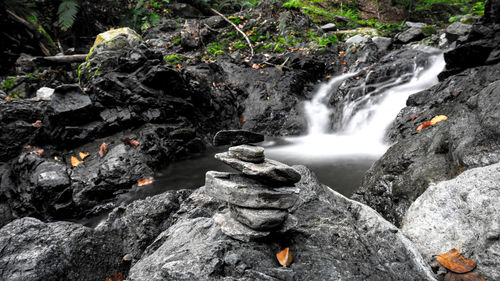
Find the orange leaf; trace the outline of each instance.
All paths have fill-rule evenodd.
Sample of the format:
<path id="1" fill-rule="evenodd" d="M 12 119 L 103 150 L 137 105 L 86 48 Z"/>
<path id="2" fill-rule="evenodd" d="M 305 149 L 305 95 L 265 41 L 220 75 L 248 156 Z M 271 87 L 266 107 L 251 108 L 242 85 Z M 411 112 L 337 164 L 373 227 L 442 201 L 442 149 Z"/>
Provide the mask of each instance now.
<path id="1" fill-rule="evenodd" d="M 139 180 L 138 184 L 136 185 L 140 186 L 138 187 L 148 185 L 153 183 L 154 181 L 154 179 L 153 178 L 149 178 L 147 179 L 143 179 Z"/>
<path id="2" fill-rule="evenodd" d="M 280 264 L 284 267 L 286 267 L 291 264 L 292 260 L 292 257 L 290 253 L 289 248 L 286 248 L 280 252 L 276 254 L 276 256 Z"/>
<path id="3" fill-rule="evenodd" d="M 37 122 L 32 123 L 32 126 L 36 128 L 40 128 L 42 124 L 42 121 L 40 120 L 35 121 Z"/>
<path id="4" fill-rule="evenodd" d="M 79 152 L 79 155 L 80 159 L 84 160 L 86 158 L 91 154 L 87 153 Z"/>
<path id="5" fill-rule="evenodd" d="M 458 273 L 464 273 L 472 271 L 476 265 L 472 260 L 464 258 L 460 253 L 460 251 L 456 249 L 452 249 L 448 252 L 437 256 L 437 261 L 443 266 L 449 270 Z"/>
<path id="6" fill-rule="evenodd" d="M 240 124 L 243 124 L 247 121 L 243 118 L 245 117 L 240 117 L 239 120 L 240 120 Z"/>
<path id="7" fill-rule="evenodd" d="M 344 55 L 344 51 L 340 51 L 339 53 L 339 57 L 343 57 Z"/>
<path id="8" fill-rule="evenodd" d="M 105 142 L 103 142 L 100 147 L 99 152 L 100 157 L 104 157 L 107 153 L 107 146 Z"/>
<path id="9" fill-rule="evenodd" d="M 130 146 L 131 145 L 135 147 L 139 146 L 140 143 L 136 140 L 131 140 L 130 142 Z"/>
<path id="10" fill-rule="evenodd" d="M 80 164 L 84 162 L 79 160 L 75 157 L 75 156 L 71 156 L 71 165 L 74 167 L 78 166 Z"/>
<path id="11" fill-rule="evenodd" d="M 346 61 L 341 61 L 341 64 L 344 65 L 346 64 Z"/>
<path id="12" fill-rule="evenodd" d="M 418 117 L 416 116 L 412 116 L 411 119 L 411 121 L 413 121 Z"/>
<path id="13" fill-rule="evenodd" d="M 260 69 L 260 65 L 256 64 L 253 64 L 252 67 L 254 69 Z"/>
<path id="14" fill-rule="evenodd" d="M 430 123 L 432 124 L 430 125 L 434 125 L 440 122 L 448 119 L 448 117 L 444 115 L 438 115 L 431 119 Z"/>
<path id="15" fill-rule="evenodd" d="M 444 280 L 445 281 L 486 281 L 484 277 L 483 277 L 479 274 L 475 272 L 470 272 L 462 274 L 452 273 L 454 272 L 449 272 L 445 275 Z"/>
<path id="16" fill-rule="evenodd" d="M 13 99 L 13 98 L 9 96 L 10 97 L 6 97 L 4 100 L 8 101 L 12 101 Z"/>
<path id="17" fill-rule="evenodd" d="M 30 152 L 37 154 L 39 156 L 40 156 L 44 153 L 44 149 L 39 148 L 37 147 L 33 147 L 29 145 L 27 145 L 23 148 L 29 151 Z"/>
<path id="18" fill-rule="evenodd" d="M 127 144 L 131 146 L 136 147 L 140 145 L 140 144 L 137 140 L 133 139 L 132 139 L 129 137 L 126 137 L 119 139 L 126 144 Z"/>
<path id="19" fill-rule="evenodd" d="M 416 130 L 417 131 L 419 131 L 426 128 L 431 126 L 431 121 L 425 121 L 425 122 L 418 126 Z"/>

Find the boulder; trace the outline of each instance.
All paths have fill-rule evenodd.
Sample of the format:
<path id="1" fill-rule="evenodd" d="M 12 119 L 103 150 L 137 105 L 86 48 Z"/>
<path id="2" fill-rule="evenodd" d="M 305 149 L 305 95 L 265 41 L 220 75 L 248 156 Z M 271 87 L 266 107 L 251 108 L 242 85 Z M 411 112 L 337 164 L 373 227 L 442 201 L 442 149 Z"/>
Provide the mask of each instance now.
<path id="1" fill-rule="evenodd" d="M 457 21 L 449 25 L 446 29 L 446 38 L 451 42 L 455 41 L 461 37 L 463 36 L 464 40 L 460 40 L 465 42 L 465 37 L 472 29 L 472 25 L 468 24 L 465 24 L 458 21 Z"/>
<path id="2" fill-rule="evenodd" d="M 500 208 L 500 190 L 497 186 L 500 182 L 500 163 L 488 166 L 469 170 L 451 180 L 432 185 L 410 206 L 403 220 L 402 231 L 415 245 L 426 260 L 431 261 L 433 255 L 445 253 L 454 248 L 460 250 L 464 255 L 477 263 L 477 271 L 488 280 L 500 280 L 500 258 L 497 254 L 500 250 L 500 217 L 498 216 Z"/>
<path id="3" fill-rule="evenodd" d="M 233 205 L 230 208 L 230 214 L 234 219 L 255 230 L 262 231 L 270 230 L 275 229 L 280 226 L 284 222 L 288 215 L 288 212 L 283 210 L 269 209 L 258 209 L 246 208 Z"/>
<path id="4" fill-rule="evenodd" d="M 185 216 L 180 212 L 176 223 L 163 232 L 146 251 L 141 260 L 134 264 L 129 272 L 128 281 L 147 280 L 420 280 L 435 280 L 432 271 L 409 240 L 395 227 L 386 221 L 371 208 L 346 198 L 327 187 L 320 184 L 309 170 L 302 166 L 294 166 L 303 175 L 298 185 L 300 189 L 300 199 L 292 209 L 292 215 L 296 217 L 298 222 L 285 231 L 245 242 L 227 237 L 216 220 L 228 224 L 230 216 L 226 214 L 225 219 L 220 221 L 220 214 L 213 218 Z M 276 260 L 275 254 L 289 246 L 294 262 L 285 269 Z M 198 204 L 204 200 L 197 194 Z"/>
<path id="5" fill-rule="evenodd" d="M 238 146 L 229 148 L 229 155 L 233 157 L 235 157 L 243 161 L 255 163 L 260 163 L 264 162 L 265 157 L 264 154 L 264 148 L 256 146 L 242 145 Z"/>
<path id="6" fill-rule="evenodd" d="M 257 178 L 261 181 L 267 181 L 274 184 L 283 186 L 292 185 L 300 180 L 300 174 L 291 167 L 280 162 L 270 159 L 265 159 L 263 163 L 256 163 L 246 162 L 231 156 L 228 152 L 215 154 L 215 158 L 225 163 L 246 175 Z"/>
<path id="7" fill-rule="evenodd" d="M 412 27 L 402 32 L 397 34 L 395 37 L 396 40 L 404 44 L 420 40 L 426 37 L 425 36 L 425 35 L 421 28 L 417 27 Z"/>
<path id="8" fill-rule="evenodd" d="M 427 26 L 427 24 L 420 22 L 416 22 L 406 21 L 405 24 L 408 28 L 414 28 L 412 27 L 418 28 L 422 28 L 426 26 Z"/>
<path id="9" fill-rule="evenodd" d="M 37 100 L 50 101 L 55 89 L 47 87 L 42 87 L 37 90 L 35 98 L 33 98 L 33 100 Z"/>
<path id="10" fill-rule="evenodd" d="M 355 35 L 346 40 L 345 44 L 348 45 L 357 45 L 357 46 L 368 43 L 370 40 L 371 39 L 364 36 L 358 34 L 356 35 Z"/>
<path id="11" fill-rule="evenodd" d="M 212 143 L 216 146 L 229 145 L 233 146 L 237 145 L 246 144 L 256 143 L 264 141 L 264 136 L 260 134 L 244 130 L 221 130 L 223 131 L 218 131 L 215 135 Z"/>
<path id="12" fill-rule="evenodd" d="M 287 209 L 293 206 L 297 199 L 297 194 L 299 191 L 296 187 L 290 188 L 273 188 L 263 184 L 256 180 L 243 175 L 221 172 L 210 171 L 206 173 L 205 188 L 205 193 L 217 199 L 224 201 L 234 205 L 251 208 L 262 208 Z"/>
<path id="13" fill-rule="evenodd" d="M 108 241 L 105 235 L 98 234 L 91 229 L 74 223 L 64 222 L 44 223 L 34 218 L 26 217 L 12 222 L 0 229 L 0 247 L 2 251 L 0 258 L 0 279 L 12 281 L 31 280 L 35 281 L 50 280 L 104 280 L 113 274 L 123 271 L 121 259 L 123 255 L 121 248 Z"/>

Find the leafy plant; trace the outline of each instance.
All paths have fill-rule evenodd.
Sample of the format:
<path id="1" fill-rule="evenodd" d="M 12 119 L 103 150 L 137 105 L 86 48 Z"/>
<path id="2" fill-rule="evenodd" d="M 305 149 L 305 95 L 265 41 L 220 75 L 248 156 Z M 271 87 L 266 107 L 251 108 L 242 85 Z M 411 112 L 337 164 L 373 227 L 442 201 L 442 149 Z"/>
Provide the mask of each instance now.
<path id="1" fill-rule="evenodd" d="M 303 2 L 302 4 L 301 0 L 289 0 L 289 1 L 284 3 L 282 6 L 282 7 L 287 8 L 292 8 L 299 9 L 303 7 Z"/>
<path id="2" fill-rule="evenodd" d="M 69 30 L 67 29 L 71 28 L 74 23 L 80 6 L 78 2 L 75 0 L 64 0 L 59 4 L 57 15 L 58 13 L 58 21 L 60 28 L 64 31 Z"/>

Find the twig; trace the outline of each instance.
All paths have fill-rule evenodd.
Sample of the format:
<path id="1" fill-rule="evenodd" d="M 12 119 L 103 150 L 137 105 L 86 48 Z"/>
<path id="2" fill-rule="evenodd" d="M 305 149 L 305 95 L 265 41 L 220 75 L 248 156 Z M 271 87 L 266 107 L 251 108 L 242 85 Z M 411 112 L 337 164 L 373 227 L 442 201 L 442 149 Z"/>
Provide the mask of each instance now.
<path id="1" fill-rule="evenodd" d="M 37 57 L 33 58 L 34 63 L 44 62 L 65 63 L 82 62 L 86 60 L 87 54 L 74 54 L 76 55 L 71 55 L 53 56 Z"/>
<path id="2" fill-rule="evenodd" d="M 253 57 L 254 53 L 254 51 L 250 40 L 244 32 L 237 26 L 231 21 L 222 14 L 216 10 L 212 8 L 210 8 L 210 10 L 222 17 L 225 21 L 231 24 L 239 33 L 243 35 L 247 42 L 251 50 L 251 54 L 250 59 Z"/>

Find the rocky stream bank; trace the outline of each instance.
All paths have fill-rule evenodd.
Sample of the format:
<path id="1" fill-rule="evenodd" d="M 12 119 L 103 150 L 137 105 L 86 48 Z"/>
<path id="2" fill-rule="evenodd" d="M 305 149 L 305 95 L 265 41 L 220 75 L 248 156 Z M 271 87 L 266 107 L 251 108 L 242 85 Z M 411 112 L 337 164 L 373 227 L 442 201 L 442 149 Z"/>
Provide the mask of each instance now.
<path id="1" fill-rule="evenodd" d="M 455 248 L 478 264 L 474 271 L 488 280 L 500 279 L 500 223 L 499 218 L 500 144 L 500 1 L 487 1 L 484 18 L 473 24 L 455 24 L 428 36 L 426 25 L 407 23 L 407 28 L 393 38 L 370 35 L 358 29 L 338 43 L 317 48 L 305 45 L 301 49 L 277 53 L 257 52 L 252 58 L 246 49 L 215 57 L 203 55 L 204 46 L 217 40 L 218 34 L 234 31 L 219 15 L 203 19 L 186 19 L 184 25 L 170 23 L 151 28 L 142 37 L 132 32 L 94 47 L 84 63 L 45 81 L 36 77 L 25 80 L 19 99 L 8 98 L 9 92 L 0 94 L 0 280 L 12 280 L 244 280 L 445 280 L 446 268 L 435 264 L 435 256 Z M 383 82 L 409 79 L 415 68 L 428 66 L 430 57 L 441 51 L 428 45 L 448 50 L 443 54 L 447 65 L 438 84 L 411 96 L 388 131 L 387 140 L 393 144 L 368 172 L 350 200 L 321 183 L 306 166 L 289 166 L 267 158 L 261 147 L 246 145 L 262 141 L 267 136 L 300 135 L 306 131 L 303 103 L 311 98 L 318 82 L 349 71 L 357 73 L 340 85 L 327 101 L 333 112 Z M 153 178 L 160 167 L 199 153 L 212 144 L 233 146 L 216 157 L 240 173 L 207 172 L 205 185 L 195 190 L 172 190 L 127 204 L 118 202 L 117 197 L 139 186 L 142 180 Z M 247 29 L 274 33 L 282 22 L 292 30 L 314 28 L 327 35 L 339 31 L 315 25 L 298 14 L 284 15 L 264 5 L 251 11 L 245 16 L 254 20 Z M 289 247 L 294 261 L 289 267 L 281 267 L 274 254 Z M 104 214 L 105 218 L 93 228 L 72 221 Z M 440 114 L 449 119 L 418 131 L 418 126 Z M 35 93 L 39 85 L 55 89 L 45 96 Z M 339 129 L 338 115 L 332 114 L 331 130 Z M 182 60 L 171 56 L 182 51 Z"/>

